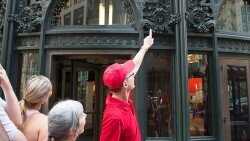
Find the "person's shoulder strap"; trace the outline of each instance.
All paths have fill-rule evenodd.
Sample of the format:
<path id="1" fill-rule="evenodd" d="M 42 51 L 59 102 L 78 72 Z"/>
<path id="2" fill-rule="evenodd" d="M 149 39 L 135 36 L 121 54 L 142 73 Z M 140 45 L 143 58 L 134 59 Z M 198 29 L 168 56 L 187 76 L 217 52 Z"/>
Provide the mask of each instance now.
<path id="1" fill-rule="evenodd" d="M 7 133 L 4 128 L 2 124 L 0 122 L 0 137 L 1 141 L 9 141 L 9 139 Z"/>

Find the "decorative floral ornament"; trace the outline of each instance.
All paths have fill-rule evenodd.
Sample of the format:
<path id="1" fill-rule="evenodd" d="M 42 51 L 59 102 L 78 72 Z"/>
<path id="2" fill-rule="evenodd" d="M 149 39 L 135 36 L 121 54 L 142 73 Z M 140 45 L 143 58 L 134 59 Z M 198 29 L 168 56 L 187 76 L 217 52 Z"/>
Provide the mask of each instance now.
<path id="1" fill-rule="evenodd" d="M 188 0 L 188 6 L 186 14 L 186 17 L 189 29 L 195 32 L 204 32 L 202 33 L 210 32 L 214 30 L 215 22 L 215 21 L 212 15 L 212 10 L 210 4 L 203 0 Z"/>
<path id="2" fill-rule="evenodd" d="M 168 4 L 164 4 L 152 2 L 146 2 L 145 4 L 144 11 L 144 22 L 143 22 L 145 30 L 152 29 L 154 32 L 161 33 L 172 31 L 174 25 L 178 23 L 180 19 L 179 16 L 171 14 L 171 3 L 169 2 Z"/>

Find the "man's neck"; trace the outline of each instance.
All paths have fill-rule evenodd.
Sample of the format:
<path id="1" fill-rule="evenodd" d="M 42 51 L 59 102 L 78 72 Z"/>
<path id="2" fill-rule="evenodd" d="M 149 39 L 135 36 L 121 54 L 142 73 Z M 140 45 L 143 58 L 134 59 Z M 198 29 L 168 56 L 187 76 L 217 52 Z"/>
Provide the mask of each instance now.
<path id="1" fill-rule="evenodd" d="M 122 90 L 119 92 L 110 92 L 112 93 L 112 97 L 118 99 L 128 102 L 130 94 L 130 91 Z"/>

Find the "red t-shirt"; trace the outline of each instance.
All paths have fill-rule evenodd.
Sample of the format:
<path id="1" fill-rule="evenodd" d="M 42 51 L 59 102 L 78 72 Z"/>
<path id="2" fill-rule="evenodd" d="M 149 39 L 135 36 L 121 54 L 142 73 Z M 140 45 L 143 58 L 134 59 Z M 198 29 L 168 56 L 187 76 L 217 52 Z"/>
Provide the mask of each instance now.
<path id="1" fill-rule="evenodd" d="M 100 141 L 141 141 L 141 136 L 136 116 L 134 108 L 132 101 L 127 102 L 114 98 L 113 99 L 111 95 L 108 95 L 106 99 L 106 104 L 103 116 L 102 126 L 100 138 Z"/>

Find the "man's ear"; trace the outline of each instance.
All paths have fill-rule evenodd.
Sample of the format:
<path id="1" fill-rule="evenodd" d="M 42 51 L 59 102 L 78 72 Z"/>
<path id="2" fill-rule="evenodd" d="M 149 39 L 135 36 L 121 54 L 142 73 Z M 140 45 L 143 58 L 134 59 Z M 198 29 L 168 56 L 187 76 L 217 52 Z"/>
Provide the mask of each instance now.
<path id="1" fill-rule="evenodd" d="M 128 87 L 128 84 L 126 79 L 123 83 L 123 87 L 126 88 Z"/>

